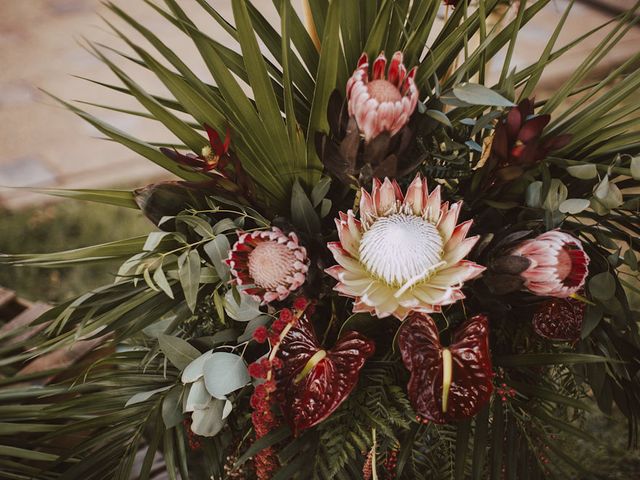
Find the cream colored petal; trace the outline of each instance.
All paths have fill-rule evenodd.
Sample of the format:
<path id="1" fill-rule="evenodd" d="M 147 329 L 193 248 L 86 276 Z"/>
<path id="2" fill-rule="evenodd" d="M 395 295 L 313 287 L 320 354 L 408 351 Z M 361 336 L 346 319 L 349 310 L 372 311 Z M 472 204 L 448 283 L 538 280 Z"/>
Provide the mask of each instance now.
<path id="1" fill-rule="evenodd" d="M 471 219 L 456 226 L 451 237 L 444 247 L 444 252 L 449 252 L 455 248 L 466 238 L 467 234 L 473 223 Z"/>
<path id="2" fill-rule="evenodd" d="M 454 285 L 460 285 L 466 281 L 474 278 L 481 274 L 486 268 L 473 262 L 463 260 L 451 267 L 440 270 L 431 278 L 429 280 L 428 284 L 433 286 L 442 287 L 446 287 Z"/>
<path id="3" fill-rule="evenodd" d="M 355 238 L 353 237 L 350 229 L 347 222 L 341 221 L 336 220 L 336 225 L 339 238 L 342 246 L 349 254 L 355 258 L 357 258 L 359 254 L 360 237 L 359 236 Z"/>
<path id="4" fill-rule="evenodd" d="M 373 198 L 378 216 L 384 216 L 388 215 L 395 210 L 396 204 L 396 190 L 391 181 L 387 178 L 385 178 L 384 182 L 380 188 L 376 190 Z"/>
<path id="5" fill-rule="evenodd" d="M 360 216 L 361 220 L 365 226 L 370 224 L 374 220 L 376 216 L 376 211 L 373 200 L 372 196 L 365 189 L 361 189 L 360 210 Z"/>
<path id="6" fill-rule="evenodd" d="M 349 255 L 349 253 L 345 250 L 338 244 L 333 242 L 327 245 L 333 254 L 335 260 L 346 269 L 356 272 L 366 272 L 360 262 Z"/>
<path id="7" fill-rule="evenodd" d="M 381 282 L 375 281 L 369 287 L 364 293 L 361 297 L 361 300 L 368 305 L 372 306 L 376 306 L 387 302 L 389 297 L 393 297 L 394 290 Z"/>
<path id="8" fill-rule="evenodd" d="M 414 215 L 422 215 L 423 207 L 424 206 L 423 201 L 424 197 L 423 192 L 423 179 L 418 174 L 409 186 L 404 200 L 403 205 L 406 205 L 410 207 L 411 211 Z"/>
<path id="9" fill-rule="evenodd" d="M 446 244 L 450 239 L 456 226 L 460 211 L 462 206 L 462 202 L 458 202 L 450 206 L 449 211 L 444 214 L 441 218 L 437 226 L 443 241 Z"/>
<path id="10" fill-rule="evenodd" d="M 450 297 L 452 288 L 437 288 L 430 285 L 422 285 L 414 288 L 411 292 L 423 305 L 437 305 L 442 304 Z"/>
<path id="11" fill-rule="evenodd" d="M 445 253 L 444 260 L 447 264 L 452 265 L 458 262 L 467 256 L 469 252 L 473 249 L 479 238 L 479 236 L 475 236 L 466 239 L 460 243 L 453 249 L 449 252 Z"/>
<path id="12" fill-rule="evenodd" d="M 440 218 L 441 208 L 441 188 L 439 184 L 429 195 L 426 204 L 425 212 L 423 214 L 423 218 L 424 218 L 432 223 L 436 224 Z"/>

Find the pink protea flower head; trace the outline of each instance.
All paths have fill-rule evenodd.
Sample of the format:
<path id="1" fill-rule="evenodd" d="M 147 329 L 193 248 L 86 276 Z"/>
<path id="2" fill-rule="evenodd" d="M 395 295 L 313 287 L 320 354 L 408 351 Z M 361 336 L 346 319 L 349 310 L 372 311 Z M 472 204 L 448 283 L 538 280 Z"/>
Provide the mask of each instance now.
<path id="1" fill-rule="evenodd" d="M 384 131 L 388 131 L 392 136 L 406 125 L 418 102 L 419 92 L 414 80 L 416 72 L 416 66 L 407 73 L 406 68 L 402 62 L 403 56 L 402 52 L 397 52 L 393 55 L 386 78 L 385 74 L 387 59 L 382 51 L 374 62 L 372 79 L 369 75 L 369 66 L 367 54 L 363 53 L 358 62 L 358 66 L 347 83 L 348 114 L 354 118 L 367 143 Z"/>
<path id="2" fill-rule="evenodd" d="M 580 241 L 574 237 L 558 230 L 544 233 L 533 239 L 522 242 L 511 254 L 523 256 L 529 260 L 530 264 L 528 268 L 520 274 L 525 280 L 524 287 L 536 295 L 563 298 L 569 297 L 579 291 L 584 285 L 588 272 L 589 258 L 585 252 Z"/>
<path id="3" fill-rule="evenodd" d="M 264 303 L 269 303 L 276 300 L 283 300 L 292 292 L 296 290 L 304 283 L 308 269 L 308 261 L 306 249 L 300 245 L 296 234 L 292 232 L 287 235 L 274 226 L 272 229 L 252 232 L 238 232 L 238 240 L 230 251 L 227 262 L 238 285 L 245 287 L 241 292 L 251 295 L 256 299 Z"/>
<path id="4" fill-rule="evenodd" d="M 470 261 L 463 260 L 477 242 L 478 237 L 465 238 L 473 222 L 469 221 L 457 225 L 461 202 L 449 206 L 448 202 L 441 203 L 439 186 L 429 194 L 426 181 L 418 175 L 408 188 L 405 197 L 396 181 L 374 179 L 372 194 L 363 189 L 360 204 L 360 220 L 350 210 L 345 214 L 341 212 L 336 222 L 340 241 L 327 244 L 339 264 L 326 270 L 339 282 L 334 289 L 341 294 L 355 299 L 353 312 L 369 312 L 381 317 L 393 315 L 402 321 L 412 311 L 428 313 L 440 312 L 443 305 L 452 304 L 465 297 L 461 290 L 463 283 L 477 276 L 486 268 Z"/>

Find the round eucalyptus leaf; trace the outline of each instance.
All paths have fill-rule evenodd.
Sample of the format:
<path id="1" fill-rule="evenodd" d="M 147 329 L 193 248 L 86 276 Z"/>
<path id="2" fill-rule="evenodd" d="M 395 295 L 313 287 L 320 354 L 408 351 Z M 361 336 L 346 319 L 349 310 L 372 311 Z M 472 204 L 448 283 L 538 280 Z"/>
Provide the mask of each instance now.
<path id="1" fill-rule="evenodd" d="M 215 436 L 223 427 L 225 423 L 224 419 L 222 418 L 225 400 L 213 399 L 208 403 L 207 408 L 197 409 L 192 412 L 192 419 L 191 430 L 196 434 L 201 436 L 210 437 Z"/>
<path id="2" fill-rule="evenodd" d="M 610 300 L 614 296 L 616 289 L 616 285 L 614 277 L 608 272 L 603 272 L 594 276 L 589 282 L 589 292 L 597 299 L 603 301 Z"/>
<path id="3" fill-rule="evenodd" d="M 197 358 L 187 365 L 182 374 L 181 379 L 182 383 L 191 383 L 196 381 L 201 378 L 204 374 L 204 365 L 207 359 L 208 359 L 213 355 L 213 351 L 208 351 L 203 354 Z"/>
<path id="4" fill-rule="evenodd" d="M 566 168 L 567 172 L 572 176 L 576 178 L 586 180 L 596 178 L 598 174 L 598 172 L 595 164 L 587 164 L 583 165 L 579 165 L 571 166 Z"/>
<path id="5" fill-rule="evenodd" d="M 244 360 L 240 356 L 225 352 L 215 352 L 205 361 L 204 370 L 204 379 L 207 390 L 212 396 L 219 399 L 224 398 L 230 393 L 248 384 L 251 380 Z"/>
<path id="6" fill-rule="evenodd" d="M 230 414 L 233 408 L 233 405 L 231 401 L 229 400 L 225 400 L 225 402 L 222 414 L 222 419 L 226 419 Z"/>
<path id="7" fill-rule="evenodd" d="M 636 156 L 631 159 L 630 166 L 630 170 L 632 177 L 636 180 L 640 180 L 640 156 Z"/>
<path id="8" fill-rule="evenodd" d="M 254 319 L 263 313 L 259 310 L 260 302 L 254 299 L 250 296 L 242 293 L 239 294 L 239 302 L 233 294 L 233 290 L 229 290 L 225 295 L 224 300 L 224 307 L 228 316 L 237 321 L 246 322 Z"/>
<path id="9" fill-rule="evenodd" d="M 183 412 L 192 412 L 197 409 L 205 408 L 211 399 L 211 395 L 208 392 L 205 385 L 204 380 L 201 379 L 191 385 L 190 389 L 183 406 Z"/>
<path id="10" fill-rule="evenodd" d="M 575 214 L 579 213 L 585 210 L 590 207 L 591 203 L 588 199 L 567 199 L 560 204 L 559 209 L 561 213 Z"/>

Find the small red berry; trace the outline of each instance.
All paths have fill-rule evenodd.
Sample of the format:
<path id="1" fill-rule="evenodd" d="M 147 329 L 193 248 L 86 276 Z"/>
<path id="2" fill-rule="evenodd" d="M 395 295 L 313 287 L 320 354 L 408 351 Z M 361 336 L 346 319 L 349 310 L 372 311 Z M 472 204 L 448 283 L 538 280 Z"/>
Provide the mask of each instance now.
<path id="1" fill-rule="evenodd" d="M 299 297 L 297 298 L 296 298 L 293 305 L 295 310 L 302 312 L 306 309 L 309 303 L 308 299 L 304 297 Z"/>
<path id="2" fill-rule="evenodd" d="M 268 331 L 266 327 L 264 326 L 258 326 L 254 332 L 253 333 L 253 339 L 258 343 L 263 343 L 267 340 L 268 336 Z"/>
<path id="3" fill-rule="evenodd" d="M 294 318 L 294 316 L 291 310 L 289 309 L 283 309 L 280 313 L 279 319 L 283 322 L 286 323 L 291 323 Z"/>
<path id="4" fill-rule="evenodd" d="M 248 367 L 248 371 L 249 375 L 255 378 L 266 378 L 266 375 L 267 371 L 262 363 L 254 362 L 255 363 L 251 363 Z"/>

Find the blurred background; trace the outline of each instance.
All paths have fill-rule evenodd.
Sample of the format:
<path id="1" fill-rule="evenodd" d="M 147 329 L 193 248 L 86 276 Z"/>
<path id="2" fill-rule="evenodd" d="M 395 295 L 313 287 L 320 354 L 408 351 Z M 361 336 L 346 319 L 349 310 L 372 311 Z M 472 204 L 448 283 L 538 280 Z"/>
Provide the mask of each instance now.
<path id="1" fill-rule="evenodd" d="M 135 211 L 69 200 L 63 201 L 16 187 L 129 188 L 170 177 L 162 169 L 118 145 L 102 139 L 99 132 L 56 102 L 49 94 L 67 101 L 75 100 L 127 109 L 138 109 L 130 98 L 96 84 L 95 81 L 118 85 L 114 75 L 87 50 L 85 39 L 128 53 L 126 46 L 107 26 L 101 16 L 118 27 L 126 28 L 100 0 L 0 0 L 0 253 L 26 253 L 62 250 L 144 234 L 151 230 L 151 225 Z M 16 291 L 23 298 L 51 303 L 63 301 L 91 288 L 110 281 L 118 266 L 106 263 L 100 267 L 40 270 L 0 268 L 0 286 Z M 624 452 L 626 432 L 613 418 L 597 417 L 592 420 L 594 433 L 603 440 L 600 456 L 584 458 L 586 463 L 609 462 L 612 480 L 640 478 L 640 458 L 635 452 Z M 143 0 L 121 0 L 113 2 L 155 33 L 207 82 L 213 81 L 189 40 Z M 605 23 L 634 4 L 637 0 L 578 0 L 556 45 L 561 46 Z M 513 64 L 522 67 L 535 62 L 569 1 L 555 0 L 521 32 Z M 169 134 L 151 120 L 121 114 L 117 111 L 84 105 L 87 109 L 108 123 L 147 141 L 158 142 L 174 140 Z M 537 95 L 539 99 L 559 86 L 608 31 L 605 26 L 575 49 L 572 54 L 547 68 Z M 616 50 L 609 52 L 597 72 L 600 76 L 607 73 L 639 50 L 640 26 L 632 26 Z M 158 94 L 165 93 L 161 85 L 142 70 L 134 70 L 134 80 Z M 253 0 L 277 29 L 276 15 L 271 0 Z M 206 20 L 195 0 L 180 0 L 180 4 L 191 17 Z M 212 22 L 197 25 L 223 44 L 226 34 Z M 208 0 L 231 19 L 230 0 Z M 500 72 L 501 65 L 498 57 L 488 71 Z M 295 8 L 301 12 L 301 0 L 293 0 Z"/>

